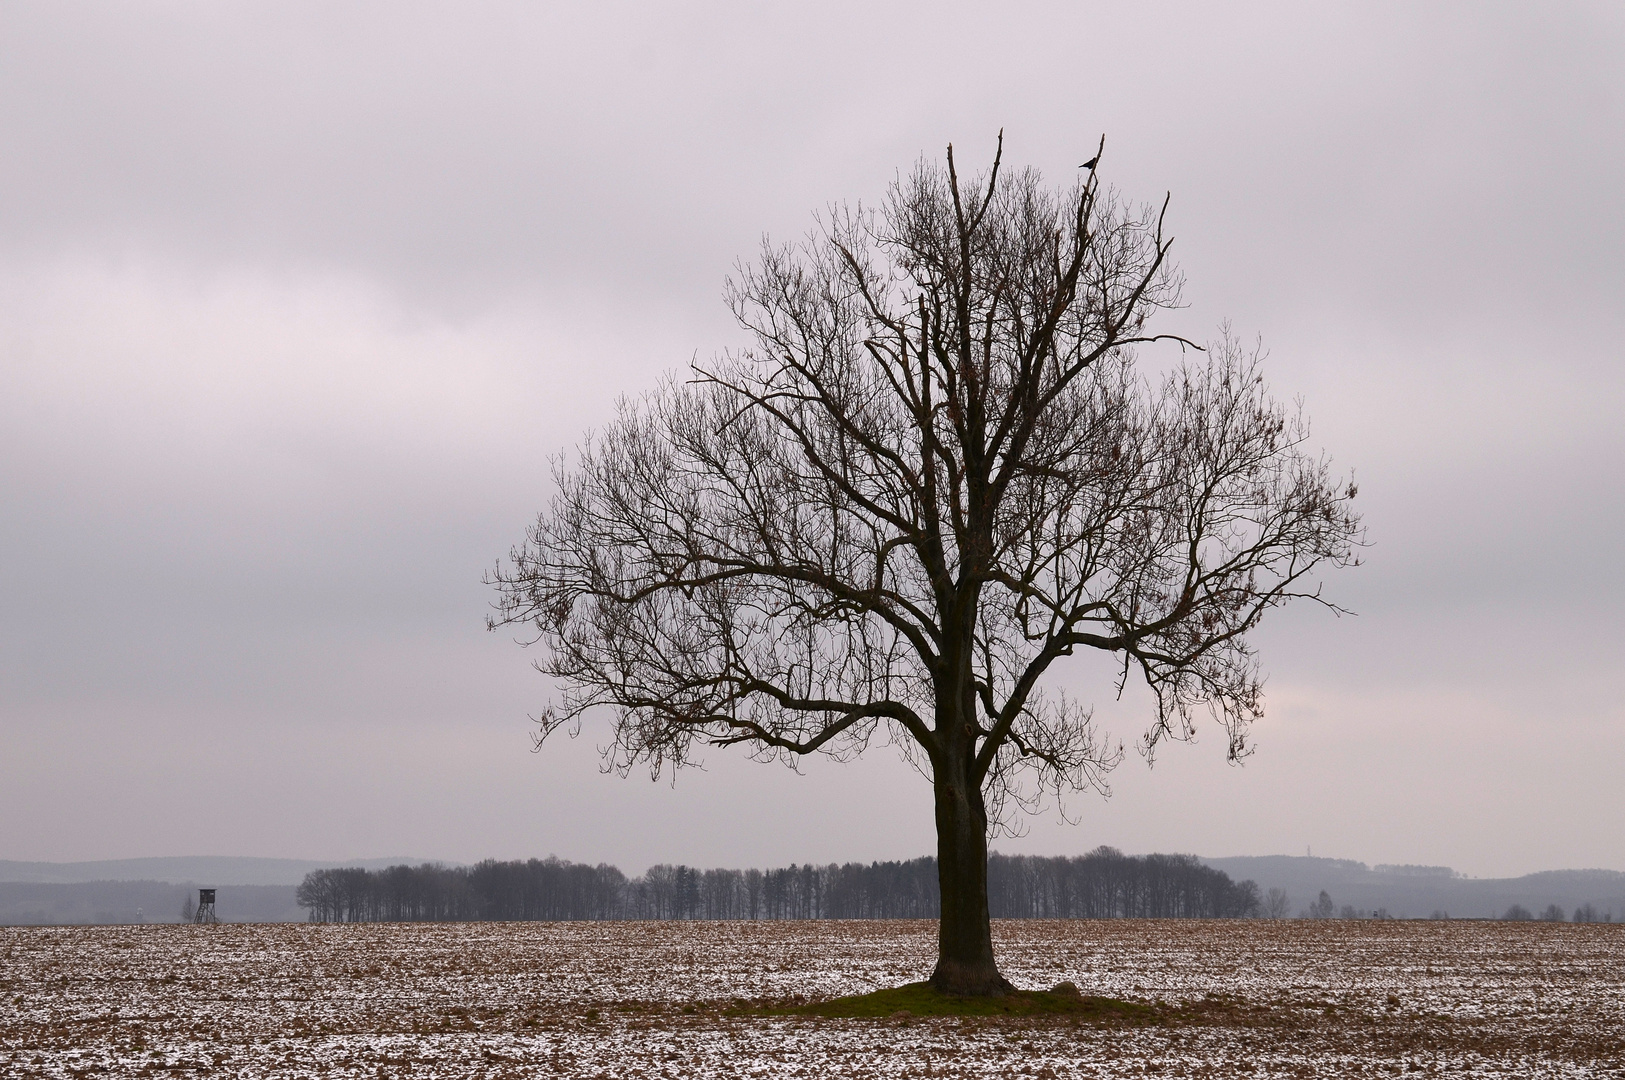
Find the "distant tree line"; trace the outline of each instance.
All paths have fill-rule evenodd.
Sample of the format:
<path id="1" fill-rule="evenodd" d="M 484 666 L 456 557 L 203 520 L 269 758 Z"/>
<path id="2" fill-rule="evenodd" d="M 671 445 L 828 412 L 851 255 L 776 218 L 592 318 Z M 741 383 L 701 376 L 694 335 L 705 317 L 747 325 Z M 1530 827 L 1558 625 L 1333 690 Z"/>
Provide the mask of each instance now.
<path id="1" fill-rule="evenodd" d="M 1252 880 L 1238 881 L 1188 855 L 1127 856 L 1107 846 L 1080 857 L 989 856 L 989 898 L 992 916 L 1008 918 L 1253 918 L 1261 913 L 1260 888 Z"/>
<path id="2" fill-rule="evenodd" d="M 843 919 L 936 918 L 939 913 L 938 875 L 934 857 L 903 861 L 792 866 L 768 870 L 699 869 L 661 864 L 630 880 L 615 866 L 581 864 L 560 860 L 484 861 L 471 867 L 401 865 L 373 871 L 352 867 L 309 872 L 297 890 L 297 901 L 316 922 L 635 920 L 688 919 Z M 994 918 L 1249 917 L 1260 913 L 1259 889 L 1251 880 L 1238 883 L 1190 856 L 1128 856 L 1106 846 L 1082 857 L 990 856 L 989 897 Z"/>
<path id="3" fill-rule="evenodd" d="M 1303 919 L 1347 919 L 1370 918 L 1379 920 L 1392 918 L 1386 908 L 1378 908 L 1367 914 L 1364 909 L 1357 910 L 1351 905 L 1336 906 L 1326 890 L 1322 890 L 1317 900 L 1298 915 Z M 1538 915 L 1522 905 L 1514 903 L 1499 918 L 1503 921 L 1527 921 L 1564 922 L 1567 917 L 1563 908 L 1555 903 L 1549 905 Z M 1571 920 L 1576 923 L 1611 923 L 1615 920 L 1612 910 L 1600 913 L 1592 903 L 1587 903 L 1575 908 Z M 1285 894 L 1280 889 L 1271 889 L 1264 902 L 1266 917 L 1281 917 L 1276 911 L 1284 911 L 1286 902 Z M 1443 909 L 1435 909 L 1428 918 L 1435 920 L 1447 920 L 1452 917 Z"/>
<path id="4" fill-rule="evenodd" d="M 1536 920 L 1548 922 L 1564 922 L 1566 917 L 1564 909 L 1556 904 L 1549 905 L 1538 916 L 1520 904 L 1514 904 L 1500 917 L 1507 921 L 1525 921 Z M 1587 903 L 1575 908 L 1571 920 L 1576 923 L 1613 922 L 1613 914 L 1612 910 L 1599 914 L 1594 905 Z"/>
<path id="5" fill-rule="evenodd" d="M 1333 902 L 1327 891 L 1322 890 L 1316 901 L 1311 903 L 1307 909 L 1299 914 L 1299 918 L 1308 919 L 1358 919 L 1369 918 L 1379 920 L 1387 920 L 1393 918 L 1386 907 L 1380 907 L 1369 912 L 1347 904 L 1337 907 Z M 1279 893 L 1282 898 L 1282 910 L 1284 910 L 1285 894 L 1276 889 L 1271 889 L 1272 896 L 1266 901 L 1266 906 L 1270 908 L 1275 894 Z M 1434 918 L 1449 918 L 1443 912 L 1434 912 Z"/>

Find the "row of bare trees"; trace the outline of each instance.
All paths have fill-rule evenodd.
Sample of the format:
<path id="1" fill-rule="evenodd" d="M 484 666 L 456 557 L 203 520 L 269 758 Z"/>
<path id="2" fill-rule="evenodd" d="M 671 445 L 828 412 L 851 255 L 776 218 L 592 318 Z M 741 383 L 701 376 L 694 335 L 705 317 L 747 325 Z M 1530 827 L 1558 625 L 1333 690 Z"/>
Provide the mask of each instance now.
<path id="1" fill-rule="evenodd" d="M 1020 918 L 1215 918 L 1254 917 L 1261 914 L 1260 888 L 1251 880 L 1235 882 L 1228 875 L 1187 855 L 1127 856 L 1109 847 L 1101 847 L 1083 857 L 989 856 L 989 903 L 993 917 Z"/>
<path id="2" fill-rule="evenodd" d="M 520 921 L 650 919 L 781 919 L 935 917 L 939 909 L 934 860 L 817 866 L 811 864 L 770 870 L 701 869 L 657 864 L 639 878 L 629 879 L 615 866 L 580 864 L 553 859 L 503 862 L 489 860 L 467 868 L 428 864 L 371 871 L 355 868 L 316 870 L 307 875 L 295 894 L 313 922 L 516 920 Z"/>
<path id="3" fill-rule="evenodd" d="M 1505 921 L 1525 921 L 1562 922 L 1566 920 L 1564 909 L 1555 903 L 1549 905 L 1537 915 L 1520 904 L 1512 904 L 1500 918 Z M 1614 915 L 1612 909 L 1600 914 L 1593 904 L 1587 903 L 1574 908 L 1572 922 L 1579 923 L 1614 922 Z"/>
<path id="4" fill-rule="evenodd" d="M 471 867 L 397 866 L 378 871 L 350 868 L 311 871 L 297 890 L 297 900 L 316 922 L 369 922 L 509 920 L 936 918 L 941 914 L 936 860 L 928 857 L 905 861 L 792 866 L 768 870 L 700 869 L 659 864 L 633 880 L 613 866 L 580 864 L 559 860 L 485 861 Z M 1259 914 L 1258 888 L 1252 881 L 1238 882 L 1188 856 L 1127 856 L 1105 847 L 1080 858 L 993 855 L 989 862 L 990 904 L 996 918 L 1245 917 Z"/>

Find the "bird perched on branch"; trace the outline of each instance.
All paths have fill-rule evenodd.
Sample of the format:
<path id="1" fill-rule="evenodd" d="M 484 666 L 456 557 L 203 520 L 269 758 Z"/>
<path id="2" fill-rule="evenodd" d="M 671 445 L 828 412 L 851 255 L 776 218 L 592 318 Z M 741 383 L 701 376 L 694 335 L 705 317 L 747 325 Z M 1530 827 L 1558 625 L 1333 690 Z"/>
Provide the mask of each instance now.
<path id="1" fill-rule="evenodd" d="M 1079 166 L 1079 168 L 1086 169 L 1093 171 L 1099 159 L 1098 155 Z"/>

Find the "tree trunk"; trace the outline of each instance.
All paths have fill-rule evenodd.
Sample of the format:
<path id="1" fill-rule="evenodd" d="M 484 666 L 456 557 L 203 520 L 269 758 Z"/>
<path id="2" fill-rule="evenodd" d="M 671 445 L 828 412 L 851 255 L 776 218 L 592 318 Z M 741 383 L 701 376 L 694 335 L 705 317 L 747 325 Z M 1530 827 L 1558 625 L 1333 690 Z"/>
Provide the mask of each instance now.
<path id="1" fill-rule="evenodd" d="M 993 952 L 987 889 L 987 816 L 980 787 L 964 781 L 968 763 L 958 763 L 960 768 L 940 769 L 934 780 L 940 898 L 939 961 L 929 983 L 940 992 L 970 996 L 1004 996 L 1014 989 L 997 970 Z M 939 774 L 944 771 L 961 775 L 947 778 Z"/>

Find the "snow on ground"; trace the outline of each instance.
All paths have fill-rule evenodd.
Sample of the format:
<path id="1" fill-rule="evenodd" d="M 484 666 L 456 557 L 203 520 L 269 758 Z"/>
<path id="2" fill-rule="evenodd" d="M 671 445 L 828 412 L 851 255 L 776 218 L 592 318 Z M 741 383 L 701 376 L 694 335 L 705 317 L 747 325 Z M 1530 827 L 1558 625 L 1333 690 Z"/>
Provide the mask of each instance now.
<path id="1" fill-rule="evenodd" d="M 630 923 L 0 927 L 0 1076 L 463 1077 L 799 1077 L 1438 1076 L 1625 1077 L 1625 925 L 1463 922 L 1119 921 L 996 923 L 1001 968 L 1018 985 L 1043 988 L 1068 978 L 1090 994 L 1169 1004 L 1223 1001 L 1187 1021 L 1144 1027 L 1080 1024 L 1068 1018 L 835 1020 L 742 1014 L 731 1002 L 833 997 L 924 978 L 934 959 L 934 922 Z"/>

